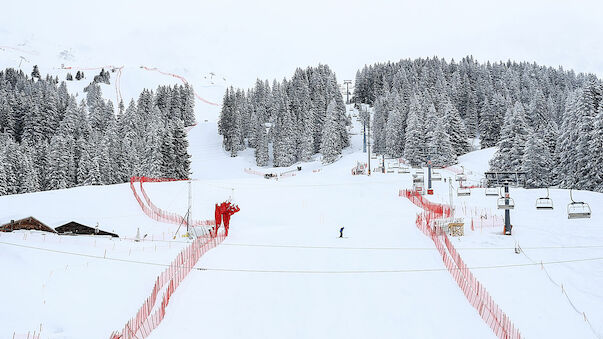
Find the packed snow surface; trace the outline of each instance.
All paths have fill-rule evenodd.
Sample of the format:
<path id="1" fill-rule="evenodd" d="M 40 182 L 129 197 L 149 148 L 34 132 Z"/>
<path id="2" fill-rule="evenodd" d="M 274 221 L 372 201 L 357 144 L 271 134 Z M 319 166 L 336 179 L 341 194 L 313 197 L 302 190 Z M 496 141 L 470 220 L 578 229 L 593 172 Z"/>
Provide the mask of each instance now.
<path id="1" fill-rule="evenodd" d="M 467 300 L 445 268 L 432 242 L 415 227 L 415 216 L 421 209 L 397 195 L 400 189 L 412 187 L 410 174 L 381 174 L 351 176 L 351 170 L 357 161 L 367 161 L 356 120 L 351 145 L 338 162 L 324 167 L 317 157 L 292 176 L 269 180 L 243 171 L 247 168 L 264 173 L 282 173 L 294 168 L 257 168 L 251 149 L 232 159 L 222 148 L 215 121 L 219 107 L 199 106 L 198 125 L 189 132 L 193 177 L 193 219 L 211 219 L 213 204 L 230 198 L 242 208 L 232 219 L 231 233 L 224 243 L 201 258 L 197 266 L 206 270 L 193 270 L 172 297 L 163 323 L 152 333 L 151 338 L 198 338 L 201 334 L 223 338 L 444 338 L 494 338 L 493 334 Z M 42 338 L 107 338 L 112 331 L 121 328 L 148 295 L 155 278 L 186 244 L 178 225 L 159 224 L 145 216 L 134 199 L 129 184 L 89 187 L 0 197 L 0 223 L 33 215 L 53 228 L 72 220 L 118 233 L 120 238 L 58 236 L 39 232 L 0 233 L 0 267 L 5 274 L 0 281 L 0 338 L 42 329 Z M 457 197 L 454 173 L 440 170 L 447 182 L 435 182 L 433 201 L 450 203 L 450 179 L 452 183 L 452 202 L 459 217 L 465 216 L 465 235 L 453 241 L 472 270 L 526 338 L 597 338 L 592 330 L 538 263 L 542 261 L 552 280 L 561 285 L 578 310 L 585 313 L 599 336 L 603 331 L 603 296 L 599 290 L 603 283 L 603 217 L 598 208 L 603 205 L 603 194 L 574 191 L 574 199 L 588 202 L 593 209 L 592 219 L 568 220 L 566 209 L 569 199 L 568 190 L 550 190 L 556 208 L 551 211 L 536 211 L 535 200 L 547 192 L 543 190 L 510 189 L 517 207 L 511 212 L 513 236 L 502 236 L 500 226 L 487 226 L 504 213 L 496 208 L 496 197 L 486 197 L 483 189 L 473 189 L 470 197 Z M 186 182 L 144 184 L 149 196 L 158 207 L 183 214 L 187 210 L 188 186 Z M 472 181 L 478 181 L 495 149 L 474 152 L 459 158 Z M 471 215 L 482 222 L 471 230 Z M 133 242 L 139 228 L 143 242 Z M 340 228 L 344 226 L 344 238 L 338 238 Z M 518 243 L 524 254 L 513 251 Z"/>

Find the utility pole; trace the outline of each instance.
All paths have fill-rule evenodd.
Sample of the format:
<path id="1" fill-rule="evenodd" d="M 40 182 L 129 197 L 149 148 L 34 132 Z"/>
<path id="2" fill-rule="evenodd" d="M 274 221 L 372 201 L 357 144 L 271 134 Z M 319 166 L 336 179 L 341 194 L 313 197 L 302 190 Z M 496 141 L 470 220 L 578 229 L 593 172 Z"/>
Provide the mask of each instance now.
<path id="1" fill-rule="evenodd" d="M 504 183 L 504 187 L 505 197 L 504 195 L 505 200 L 505 204 L 506 208 L 505 209 L 505 224 L 504 228 L 505 232 L 505 235 L 511 235 L 512 226 L 510 222 L 510 217 L 509 200 L 510 197 L 509 192 L 509 184 L 510 183 L 506 182 Z"/>
<path id="2" fill-rule="evenodd" d="M 432 182 L 432 165 L 431 158 L 429 155 L 428 160 L 428 185 L 427 194 L 429 195 L 433 195 Z"/>
<path id="3" fill-rule="evenodd" d="M 347 104 L 351 103 L 349 101 L 349 84 L 353 83 L 352 82 L 352 80 L 344 80 L 344 84 L 346 85 L 346 104 Z"/>
<path id="4" fill-rule="evenodd" d="M 368 126 L 367 130 L 368 136 L 367 135 L 368 147 L 368 176 L 372 175 L 371 174 L 371 166 L 370 159 L 371 161 L 371 156 L 370 151 L 371 153 L 370 134 L 370 113 L 369 113 L 366 121 Z"/>
<path id="5" fill-rule="evenodd" d="M 452 177 L 449 177 L 449 203 L 451 208 L 453 209 L 453 190 L 454 190 L 452 182 Z"/>
<path id="6" fill-rule="evenodd" d="M 187 221 L 187 234 L 189 238 L 190 236 L 190 228 L 192 217 L 192 180 L 188 180 L 188 202 Z"/>
<path id="7" fill-rule="evenodd" d="M 366 153 L 366 121 L 367 120 L 363 119 L 363 153 Z"/>
<path id="8" fill-rule="evenodd" d="M 366 153 L 366 145 L 367 135 L 366 137 L 367 129 L 367 123 L 369 112 L 368 114 L 368 109 L 366 110 L 362 110 L 362 107 L 359 107 L 359 116 L 361 117 L 363 124 L 363 153 Z"/>

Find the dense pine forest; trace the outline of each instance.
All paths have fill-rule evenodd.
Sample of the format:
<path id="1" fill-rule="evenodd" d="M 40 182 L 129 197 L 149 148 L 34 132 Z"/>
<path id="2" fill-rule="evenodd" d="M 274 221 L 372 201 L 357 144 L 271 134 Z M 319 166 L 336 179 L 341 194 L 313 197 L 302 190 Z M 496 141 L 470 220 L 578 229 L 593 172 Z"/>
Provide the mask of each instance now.
<path id="1" fill-rule="evenodd" d="M 531 63 L 502 62 L 498 63 L 479 63 L 469 56 L 458 62 L 436 58 L 404 60 L 366 66 L 357 72 L 354 92 L 355 102 L 374 106 L 374 115 L 371 121 L 375 151 L 397 157 L 404 157 L 415 165 L 425 164 L 429 157 L 438 166 L 454 164 L 457 157 L 471 150 L 471 140 L 479 140 L 479 148 L 499 146 L 490 164 L 493 171 L 526 171 L 529 187 L 556 186 L 603 191 L 603 85 L 594 75 L 579 74 L 559 68 L 546 67 Z"/>
<path id="2" fill-rule="evenodd" d="M 128 181 L 131 175 L 144 175 L 158 177 L 188 178 L 190 165 L 185 127 L 195 124 L 193 110 L 194 102 L 193 91 L 189 86 L 159 87 L 156 91 L 144 90 L 135 103 L 132 99 L 127 108 L 120 102 L 116 115 L 113 103 L 102 98 L 99 82 L 108 83 L 108 72 L 97 77 L 85 90 L 86 98 L 79 100 L 68 92 L 66 84 L 53 77 L 41 78 L 37 66 L 30 76 L 13 69 L 0 72 L 0 195 L 15 194 L 88 185 L 98 185 L 122 183 Z"/>
<path id="3" fill-rule="evenodd" d="M 296 70 L 291 80 L 284 79 L 280 82 L 274 81 L 271 87 L 268 81 L 257 80 L 255 87 L 248 90 L 229 88 L 225 94 L 219 122 L 219 132 L 223 137 L 224 148 L 234 157 L 238 152 L 250 147 L 254 149 L 257 166 L 267 166 L 271 162 L 276 167 L 285 167 L 301 161 L 309 161 L 314 154 L 321 153 L 323 163 L 330 163 L 337 160 L 343 148 L 349 145 L 347 126 L 351 124 L 345 113 L 346 109 L 335 75 L 327 65 Z"/>

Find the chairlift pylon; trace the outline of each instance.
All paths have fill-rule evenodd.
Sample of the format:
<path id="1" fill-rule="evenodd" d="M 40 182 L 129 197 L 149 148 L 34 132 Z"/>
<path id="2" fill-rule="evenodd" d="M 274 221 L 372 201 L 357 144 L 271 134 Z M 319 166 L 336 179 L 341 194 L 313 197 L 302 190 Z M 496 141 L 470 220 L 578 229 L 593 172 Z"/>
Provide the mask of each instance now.
<path id="1" fill-rule="evenodd" d="M 546 197 L 542 197 L 537 199 L 536 202 L 536 209 L 539 210 L 553 210 L 553 200 L 550 198 L 549 193 L 549 189 L 550 188 L 546 187 L 547 193 Z"/>
<path id="2" fill-rule="evenodd" d="M 568 215 L 568 219 L 589 218 L 591 217 L 591 210 L 589 205 L 585 202 L 578 201 L 578 202 L 573 200 L 572 190 L 570 188 L 570 198 L 571 202 L 568 204 L 567 209 Z"/>

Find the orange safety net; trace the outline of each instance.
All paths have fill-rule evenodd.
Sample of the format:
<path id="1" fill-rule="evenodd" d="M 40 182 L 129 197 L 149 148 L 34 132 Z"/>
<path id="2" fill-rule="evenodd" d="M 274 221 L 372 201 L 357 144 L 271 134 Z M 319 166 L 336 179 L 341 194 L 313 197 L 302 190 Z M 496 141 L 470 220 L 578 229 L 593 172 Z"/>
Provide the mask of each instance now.
<path id="1" fill-rule="evenodd" d="M 162 71 L 155 67 L 156 68 L 151 68 L 144 66 L 139 66 L 143 69 L 149 71 L 154 71 L 164 75 L 170 76 L 176 78 L 180 80 L 185 84 L 189 83 L 185 78 L 179 75 L 172 73 Z M 219 106 L 219 104 L 209 101 L 206 99 L 200 96 L 197 92 L 193 90 L 195 97 L 199 100 L 207 104 L 213 105 L 215 106 Z"/>
<path id="2" fill-rule="evenodd" d="M 445 266 L 463 292 L 469 302 L 478 312 L 480 316 L 484 321 L 492 330 L 499 339 L 521 339 L 521 335 L 518 329 L 514 325 L 509 318 L 495 302 L 486 289 L 475 277 L 466 265 L 448 237 L 446 233 L 442 232 L 434 227 L 435 220 L 441 218 L 449 218 L 452 214 L 451 206 L 434 203 L 429 201 L 417 192 L 409 190 L 401 190 L 399 195 L 407 198 L 416 205 L 422 208 L 424 212 L 417 215 L 416 222 L 416 226 L 426 235 L 431 238 L 441 256 Z"/>
<path id="3" fill-rule="evenodd" d="M 171 297 L 181 282 L 192 270 L 201 256 L 221 243 L 228 235 L 230 217 L 241 210 L 238 206 L 229 202 L 224 202 L 216 205 L 216 220 L 210 221 L 195 221 L 193 225 L 215 225 L 207 235 L 196 237 L 191 244 L 186 247 L 156 279 L 150 295 L 141 306 L 135 316 L 130 319 L 121 330 L 112 333 L 109 339 L 140 339 L 148 337 L 151 333 L 162 321 Z M 136 199 L 143 210 L 150 217 L 159 221 L 176 223 L 185 222 L 182 216 L 161 210 L 153 204 L 143 188 L 143 182 L 164 182 L 177 181 L 181 179 L 136 177 L 131 177 L 130 185 Z M 140 182 L 140 188 L 148 207 L 137 193 L 134 186 L 134 182 Z M 161 304 L 157 304 L 157 298 L 162 290 Z M 220 224 L 224 224 L 224 229 L 220 230 Z"/>

